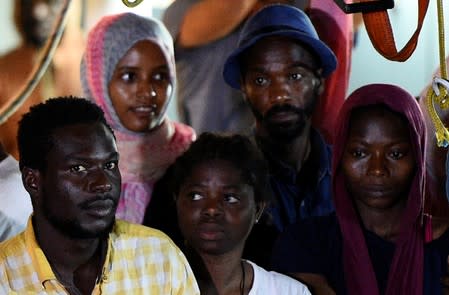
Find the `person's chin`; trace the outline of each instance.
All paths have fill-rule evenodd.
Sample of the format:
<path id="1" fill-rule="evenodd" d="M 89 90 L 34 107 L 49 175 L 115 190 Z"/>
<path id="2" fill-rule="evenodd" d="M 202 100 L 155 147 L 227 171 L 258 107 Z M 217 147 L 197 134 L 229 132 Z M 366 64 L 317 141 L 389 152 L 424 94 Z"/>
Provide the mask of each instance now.
<path id="1" fill-rule="evenodd" d="M 79 223 L 79 226 L 74 226 L 72 233 L 76 236 L 81 239 L 85 239 L 98 238 L 106 236 L 111 232 L 115 222 L 115 214 L 104 218 L 93 220 L 87 221 L 83 224 Z"/>
<path id="2" fill-rule="evenodd" d="M 114 223 L 115 219 L 111 220 L 113 221 L 109 221 L 102 224 L 98 224 L 91 226 L 93 227 L 86 228 L 81 232 L 79 233 L 79 237 L 87 239 L 92 238 L 98 238 L 108 236 L 108 235 L 112 230 Z"/>
<path id="3" fill-rule="evenodd" d="M 304 128 L 304 125 L 290 124 L 269 124 L 266 129 L 268 130 L 268 133 L 271 138 L 285 142 L 288 142 L 293 140 L 300 136 L 303 132 Z"/>

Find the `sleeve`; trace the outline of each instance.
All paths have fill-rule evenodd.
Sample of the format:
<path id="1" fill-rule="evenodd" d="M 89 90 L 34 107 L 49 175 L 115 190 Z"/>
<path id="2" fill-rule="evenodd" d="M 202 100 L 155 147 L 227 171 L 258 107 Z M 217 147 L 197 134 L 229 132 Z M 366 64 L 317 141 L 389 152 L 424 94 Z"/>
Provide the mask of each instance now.
<path id="1" fill-rule="evenodd" d="M 330 242 L 329 237 L 329 227 L 323 226 L 321 218 L 312 218 L 306 221 L 301 221 L 287 228 L 279 237 L 274 246 L 271 263 L 274 270 L 281 273 L 307 273 L 326 274 L 330 260 L 329 259 L 330 254 L 328 250 Z"/>
<path id="2" fill-rule="evenodd" d="M 182 22 L 183 22 L 184 16 L 188 10 L 191 6 L 200 0 L 175 0 L 167 9 L 164 14 L 163 18 L 163 22 L 172 36 L 172 37 L 176 45 L 176 40 L 179 33 Z"/>
<path id="3" fill-rule="evenodd" d="M 179 248 L 172 244 L 175 249 L 175 255 L 177 262 L 172 264 L 172 269 L 174 273 L 175 278 L 173 281 L 178 283 L 174 283 L 173 286 L 174 289 L 171 294 L 184 295 L 199 295 L 200 293 L 195 277 L 191 268 L 186 258 Z"/>

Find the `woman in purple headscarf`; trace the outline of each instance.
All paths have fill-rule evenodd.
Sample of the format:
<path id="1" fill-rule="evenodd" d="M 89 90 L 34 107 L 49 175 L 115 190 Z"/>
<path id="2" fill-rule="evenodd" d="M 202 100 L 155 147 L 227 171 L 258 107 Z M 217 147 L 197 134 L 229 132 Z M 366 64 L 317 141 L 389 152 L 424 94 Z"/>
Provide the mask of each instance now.
<path id="1" fill-rule="evenodd" d="M 440 281 L 446 271 L 447 257 L 449 253 L 449 233 L 445 224 L 432 225 L 432 220 L 424 207 L 425 163 L 426 136 L 424 120 L 418 105 L 413 96 L 399 87 L 385 84 L 372 84 L 360 88 L 351 94 L 344 104 L 339 114 L 333 151 L 333 192 L 336 211 L 335 215 L 310 220 L 293 226 L 282 235 L 275 249 L 273 261 L 276 270 L 289 273 L 309 284 L 316 294 L 364 294 L 369 295 L 392 294 L 441 294 L 442 288 Z"/>

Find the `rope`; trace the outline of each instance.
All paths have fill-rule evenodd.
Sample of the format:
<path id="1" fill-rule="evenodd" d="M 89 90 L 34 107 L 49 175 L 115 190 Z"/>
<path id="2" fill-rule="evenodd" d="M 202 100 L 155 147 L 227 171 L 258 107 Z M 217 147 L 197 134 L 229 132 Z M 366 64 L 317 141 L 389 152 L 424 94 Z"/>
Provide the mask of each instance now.
<path id="1" fill-rule="evenodd" d="M 24 88 L 19 91 L 19 94 L 14 96 L 10 99 L 2 106 L 0 106 L 0 124 L 2 124 L 8 120 L 23 104 L 35 88 L 45 73 L 52 59 L 54 53 L 58 45 L 64 30 L 68 17 L 67 11 L 73 0 L 66 0 L 61 10 L 61 14 L 57 20 L 51 36 L 43 49 L 42 57 L 41 58 L 30 75 L 28 80 L 25 84 Z"/>
<path id="2" fill-rule="evenodd" d="M 449 107 L 449 82 L 447 78 L 447 69 L 445 59 L 445 44 L 444 21 L 444 14 L 442 0 L 437 0 L 438 18 L 439 44 L 440 70 L 442 78 L 434 77 L 432 84 L 427 93 L 426 98 L 426 104 L 429 115 L 435 127 L 435 131 L 438 147 L 449 147 L 449 130 L 446 128 L 436 112 L 435 106 L 436 102 L 443 111 Z"/>

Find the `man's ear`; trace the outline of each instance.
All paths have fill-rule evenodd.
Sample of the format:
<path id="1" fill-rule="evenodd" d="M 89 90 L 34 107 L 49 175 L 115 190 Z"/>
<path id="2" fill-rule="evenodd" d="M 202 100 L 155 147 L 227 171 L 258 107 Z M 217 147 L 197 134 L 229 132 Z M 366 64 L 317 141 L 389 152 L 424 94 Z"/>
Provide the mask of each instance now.
<path id="1" fill-rule="evenodd" d="M 317 79 L 317 81 L 318 85 L 316 85 L 317 89 L 316 87 L 316 92 L 319 97 L 324 91 L 325 87 L 325 79 L 323 78 L 319 78 L 321 79 Z"/>
<path id="2" fill-rule="evenodd" d="M 22 181 L 25 188 L 32 197 L 33 197 L 39 192 L 40 188 L 40 183 L 41 173 L 37 169 L 33 169 L 28 167 L 23 167 L 21 172 L 22 174 Z"/>

